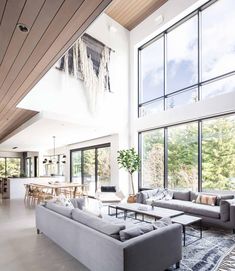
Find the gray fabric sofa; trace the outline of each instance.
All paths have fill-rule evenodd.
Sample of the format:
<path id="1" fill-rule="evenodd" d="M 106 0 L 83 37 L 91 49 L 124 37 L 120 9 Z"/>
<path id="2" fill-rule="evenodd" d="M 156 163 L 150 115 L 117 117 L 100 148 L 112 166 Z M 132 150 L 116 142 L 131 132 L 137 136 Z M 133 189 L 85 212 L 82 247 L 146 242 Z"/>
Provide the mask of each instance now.
<path id="1" fill-rule="evenodd" d="M 36 225 L 38 233 L 41 232 L 86 266 L 89 270 L 96 271 L 141 271 L 145 270 L 152 271 L 162 271 L 175 264 L 179 266 L 179 263 L 182 257 L 182 251 L 181 226 L 176 224 L 172 224 L 160 229 L 151 231 L 139 236 L 123 242 L 119 240 L 114 236 L 118 229 L 122 229 L 123 225 L 118 224 L 109 226 L 110 222 L 97 218 L 99 221 L 94 222 L 90 215 L 86 219 L 86 214 L 82 214 L 77 208 L 72 209 L 68 208 L 67 209 L 58 207 L 52 204 L 49 208 L 44 206 L 38 205 L 36 208 Z"/>
<path id="2" fill-rule="evenodd" d="M 190 215 L 201 217 L 204 224 L 209 225 L 221 227 L 234 230 L 235 228 L 235 203 L 234 194 L 227 195 L 211 194 L 217 197 L 215 206 L 206 205 L 202 204 L 195 203 L 198 194 L 204 194 L 208 195 L 208 193 L 197 193 L 190 191 L 179 191 L 167 190 L 172 194 L 172 198 L 168 198 L 159 200 L 157 198 L 160 189 L 154 189 L 152 190 L 145 190 L 138 193 L 137 198 L 137 203 L 150 204 L 159 207 L 167 208 L 182 211 L 187 214 L 192 214 Z"/>

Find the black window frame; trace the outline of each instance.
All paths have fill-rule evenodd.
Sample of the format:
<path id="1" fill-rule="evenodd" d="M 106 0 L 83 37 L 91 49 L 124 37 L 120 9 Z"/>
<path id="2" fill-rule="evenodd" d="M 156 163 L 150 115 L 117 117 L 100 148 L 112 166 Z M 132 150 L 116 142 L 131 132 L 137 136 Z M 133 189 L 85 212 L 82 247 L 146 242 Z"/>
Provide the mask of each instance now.
<path id="1" fill-rule="evenodd" d="M 142 158 L 142 133 L 149 132 L 159 129 L 164 129 L 164 171 L 163 186 L 164 188 L 168 188 L 168 128 L 182 125 L 192 123 L 198 123 L 198 177 L 198 188 L 197 192 L 202 192 L 202 182 L 203 184 L 202 175 L 202 122 L 208 120 L 223 117 L 235 115 L 235 111 L 233 112 L 232 112 L 221 114 L 216 115 L 193 120 L 181 122 L 179 123 L 166 126 L 162 126 L 155 128 L 148 129 L 141 131 L 138 132 L 138 153 L 141 158 Z M 141 185 L 144 183 L 142 181 L 142 161 L 141 163 L 138 176 L 138 191 L 145 190 L 150 189 Z"/>
<path id="2" fill-rule="evenodd" d="M 95 192 L 97 191 L 98 177 L 98 149 L 105 148 L 109 147 L 111 153 L 111 143 L 103 143 L 105 144 L 94 145 L 81 148 L 71 149 L 70 152 L 70 182 L 72 182 L 72 177 L 73 179 L 72 172 L 72 154 L 75 152 L 81 151 L 81 184 L 84 184 L 84 151 L 94 149 L 95 151 Z"/>
<path id="3" fill-rule="evenodd" d="M 193 88 L 197 88 L 197 101 L 201 101 L 202 99 L 201 91 L 201 87 L 208 84 L 225 78 L 231 76 L 235 75 L 235 70 L 222 74 L 206 80 L 202 81 L 202 76 L 201 71 L 202 73 L 201 61 L 202 63 L 201 57 L 202 47 L 201 40 L 202 42 L 201 33 L 202 29 L 201 28 L 201 22 L 202 20 L 201 15 L 203 11 L 212 5 L 219 0 L 210 0 L 204 4 L 180 20 L 144 44 L 138 48 L 138 53 L 137 51 L 138 57 L 138 87 L 138 97 L 137 106 L 138 118 L 143 117 L 141 114 L 141 107 L 153 103 L 158 100 L 163 99 L 163 112 L 167 110 L 166 105 L 166 101 L 168 96 L 170 96 L 182 93 Z M 167 69 L 167 54 L 166 50 L 167 44 L 167 34 L 174 29 L 185 22 L 193 17 L 193 16 L 197 16 L 198 34 L 198 60 L 197 58 L 198 63 L 197 72 L 198 74 L 197 79 L 198 77 L 197 83 L 172 92 L 167 94 L 166 91 L 166 85 L 167 77 L 166 79 Z M 141 81 L 140 75 L 141 65 L 140 61 L 141 55 L 141 50 L 142 50 L 157 40 L 163 36 L 164 42 L 163 54 L 164 62 L 164 75 L 163 80 L 164 78 L 163 86 L 164 84 L 163 96 L 159 97 L 143 102 L 142 103 L 140 99 L 141 95 L 140 79 Z"/>

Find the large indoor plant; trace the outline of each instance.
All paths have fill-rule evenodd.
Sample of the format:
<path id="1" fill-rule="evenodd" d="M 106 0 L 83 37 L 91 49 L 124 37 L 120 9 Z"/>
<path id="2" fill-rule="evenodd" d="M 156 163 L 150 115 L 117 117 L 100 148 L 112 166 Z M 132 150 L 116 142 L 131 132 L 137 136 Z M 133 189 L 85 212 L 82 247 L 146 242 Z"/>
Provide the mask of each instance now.
<path id="1" fill-rule="evenodd" d="M 134 188 L 133 173 L 137 171 L 138 171 L 140 164 L 140 158 L 139 156 L 134 149 L 135 148 L 129 148 L 131 149 L 122 150 L 118 151 L 118 154 L 117 161 L 120 167 L 126 169 L 130 175 L 131 179 L 132 194 L 130 194 L 127 201 L 130 202 L 135 202 L 136 200 L 135 190 Z"/>

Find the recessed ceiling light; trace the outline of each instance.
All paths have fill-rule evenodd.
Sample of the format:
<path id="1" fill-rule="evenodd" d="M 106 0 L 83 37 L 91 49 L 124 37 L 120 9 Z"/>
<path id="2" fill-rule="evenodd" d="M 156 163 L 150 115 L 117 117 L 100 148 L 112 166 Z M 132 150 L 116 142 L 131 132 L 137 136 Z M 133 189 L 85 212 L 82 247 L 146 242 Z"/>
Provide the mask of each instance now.
<path id="1" fill-rule="evenodd" d="M 112 25 L 109 25 L 108 27 L 109 31 L 114 33 L 117 32 L 117 28 Z"/>
<path id="2" fill-rule="evenodd" d="M 24 25 L 26 24 L 18 23 L 17 26 L 20 31 L 25 33 L 29 32 L 29 30 L 28 26 Z"/>
<path id="3" fill-rule="evenodd" d="M 161 24 L 163 22 L 164 18 L 162 15 L 158 15 L 160 16 L 157 16 L 154 20 L 157 25 Z"/>

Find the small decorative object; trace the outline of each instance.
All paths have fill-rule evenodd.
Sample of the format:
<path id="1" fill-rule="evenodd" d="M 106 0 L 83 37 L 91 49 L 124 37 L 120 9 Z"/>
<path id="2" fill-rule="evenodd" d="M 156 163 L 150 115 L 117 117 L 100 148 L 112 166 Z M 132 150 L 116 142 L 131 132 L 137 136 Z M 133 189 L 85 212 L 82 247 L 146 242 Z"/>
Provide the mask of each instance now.
<path id="1" fill-rule="evenodd" d="M 134 172 L 138 171 L 140 164 L 140 160 L 139 156 L 134 149 L 135 148 L 129 148 L 131 149 L 122 150 L 118 151 L 118 154 L 117 161 L 120 166 L 120 168 L 123 168 L 127 170 L 130 175 L 131 178 L 132 194 L 130 194 L 127 201 L 128 203 L 132 203 L 136 202 L 136 196 L 134 188 L 133 175 Z"/>

